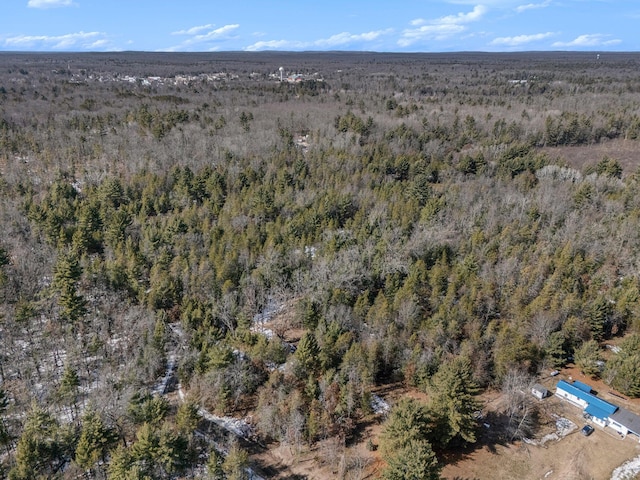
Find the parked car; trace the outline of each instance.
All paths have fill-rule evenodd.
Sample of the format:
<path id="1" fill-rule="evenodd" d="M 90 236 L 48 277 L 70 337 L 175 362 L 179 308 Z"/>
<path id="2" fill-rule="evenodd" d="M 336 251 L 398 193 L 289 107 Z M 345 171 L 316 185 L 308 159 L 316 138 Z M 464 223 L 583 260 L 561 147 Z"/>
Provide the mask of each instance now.
<path id="1" fill-rule="evenodd" d="M 581 429 L 581 433 L 585 436 L 588 436 L 592 434 L 594 430 L 594 428 L 590 425 L 586 425 Z"/>

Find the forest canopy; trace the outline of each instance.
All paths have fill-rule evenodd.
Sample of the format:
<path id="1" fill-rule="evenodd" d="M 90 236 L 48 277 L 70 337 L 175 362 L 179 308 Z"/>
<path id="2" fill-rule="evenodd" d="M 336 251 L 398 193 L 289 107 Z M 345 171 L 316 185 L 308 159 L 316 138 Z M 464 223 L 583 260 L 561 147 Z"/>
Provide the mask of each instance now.
<path id="1" fill-rule="evenodd" d="M 478 394 L 574 361 L 585 374 L 599 377 L 626 396 L 640 396 L 639 311 L 640 180 L 636 152 L 640 134 L 638 60 L 631 55 L 551 54 L 158 54 L 0 54 L 0 339 L 0 442 L 8 454 L 0 459 L 8 478 L 74 478 L 82 472 L 92 478 L 172 478 L 188 474 L 195 478 L 241 478 L 249 463 L 237 442 L 218 449 L 195 434 L 202 409 L 221 415 L 252 415 L 257 438 L 300 448 L 334 437 L 348 442 L 363 419 L 372 414 L 372 395 L 379 387 L 402 383 L 429 396 L 427 405 L 401 401 L 384 428 L 391 433 L 409 416 L 420 424 L 382 446 L 389 464 L 383 478 L 404 478 L 408 452 L 420 451 L 425 478 L 438 478 L 440 452 L 476 442 Z M 178 390 L 190 400 L 178 406 L 162 394 Z M 165 374 L 173 377 L 173 386 L 156 387 Z M 621 340 L 615 354 L 605 348 L 606 341 Z M 281 82 L 278 68 L 285 62 L 286 80 Z"/>

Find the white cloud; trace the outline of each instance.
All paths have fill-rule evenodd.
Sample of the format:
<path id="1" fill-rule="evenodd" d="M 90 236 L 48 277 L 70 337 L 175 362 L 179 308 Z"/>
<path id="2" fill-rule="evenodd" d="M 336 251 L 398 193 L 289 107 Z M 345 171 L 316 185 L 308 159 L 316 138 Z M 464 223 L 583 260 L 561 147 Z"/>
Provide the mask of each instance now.
<path id="1" fill-rule="evenodd" d="M 207 33 L 195 35 L 191 40 L 194 43 L 198 43 L 203 42 L 222 37 L 235 30 L 241 26 L 238 24 L 231 24 L 212 30 L 208 31 Z"/>
<path id="2" fill-rule="evenodd" d="M 607 46 L 615 45 L 621 43 L 621 40 L 617 39 L 607 39 L 611 35 L 599 34 L 585 34 L 577 37 L 573 40 L 568 42 L 556 42 L 551 45 L 554 47 L 584 47 Z"/>
<path id="3" fill-rule="evenodd" d="M 5 38 L 3 42 L 4 47 L 23 49 L 40 49 L 44 48 L 58 50 L 72 50 L 76 49 L 87 50 L 91 50 L 92 48 L 105 47 L 108 43 L 103 33 L 97 32 L 80 32 L 56 36 L 50 36 L 42 35 L 36 36 L 22 35 Z"/>
<path id="4" fill-rule="evenodd" d="M 89 45 L 89 50 L 99 50 L 103 49 L 107 47 L 109 43 L 107 39 L 101 39 L 96 41 Z"/>
<path id="5" fill-rule="evenodd" d="M 519 6 L 515 9 L 517 13 L 521 13 L 525 11 L 530 10 L 542 8 L 545 8 L 551 5 L 551 1 L 549 0 L 545 0 L 544 2 L 540 3 L 533 3 L 522 5 Z"/>
<path id="6" fill-rule="evenodd" d="M 259 41 L 255 43 L 244 48 L 244 50 L 248 51 L 271 50 L 295 50 L 303 48 L 307 48 L 308 44 L 301 42 L 292 41 L 284 40 L 271 40 L 267 41 Z"/>
<path id="7" fill-rule="evenodd" d="M 449 15 L 431 20 L 417 19 L 411 21 L 410 26 L 418 28 L 413 28 L 405 29 L 397 43 L 402 47 L 407 47 L 417 42 L 431 40 L 441 41 L 455 35 L 458 35 L 467 30 L 466 24 L 480 20 L 488 10 L 484 5 L 476 5 L 471 12 L 466 13 L 462 12 L 454 15 Z"/>
<path id="8" fill-rule="evenodd" d="M 419 41 L 430 40 L 444 40 L 454 35 L 459 34 L 465 31 L 465 27 L 460 25 L 428 25 L 420 27 L 419 29 L 409 29 L 404 31 L 401 38 L 396 42 L 402 47 L 407 47 Z"/>
<path id="9" fill-rule="evenodd" d="M 168 48 L 167 51 L 181 51 L 198 49 L 212 51 L 220 48 L 216 45 L 211 45 L 211 42 L 217 42 L 228 38 L 231 33 L 241 26 L 238 24 L 233 24 L 225 25 L 216 29 L 212 29 L 213 25 L 208 25 L 193 27 L 187 30 L 173 32 L 174 35 L 190 35 L 190 38 L 188 38 L 178 45 Z"/>
<path id="10" fill-rule="evenodd" d="M 516 4 L 520 3 L 521 0 L 483 0 L 482 5 L 487 6 L 498 8 L 512 8 Z M 477 5 L 479 0 L 449 0 L 447 3 L 462 5 Z"/>
<path id="11" fill-rule="evenodd" d="M 468 13 L 463 13 L 461 12 L 455 15 L 446 16 L 436 20 L 431 23 L 447 25 L 452 24 L 461 24 L 473 22 L 481 19 L 482 16 L 487 12 L 487 8 L 483 5 L 476 5 L 472 11 Z"/>
<path id="12" fill-rule="evenodd" d="M 321 39 L 313 42 L 314 46 L 321 47 L 325 46 L 332 47 L 359 42 L 370 42 L 385 34 L 391 33 L 392 29 L 375 31 L 358 34 L 353 34 L 346 32 L 334 35 L 326 39 Z"/>
<path id="13" fill-rule="evenodd" d="M 553 32 L 545 32 L 547 33 L 542 33 L 527 35 L 521 35 L 509 37 L 500 37 L 496 38 L 490 42 L 493 45 L 516 46 L 520 46 L 534 42 L 540 41 L 555 35 Z"/>
<path id="14" fill-rule="evenodd" d="M 31 8 L 46 8 L 63 7 L 72 6 L 73 4 L 72 0 L 29 0 L 27 6 Z"/>
<path id="15" fill-rule="evenodd" d="M 194 35 L 198 34 L 203 31 L 213 28 L 213 24 L 206 24 L 208 25 L 196 26 L 195 26 L 185 30 L 181 30 L 170 33 L 173 35 Z"/>
<path id="16" fill-rule="evenodd" d="M 243 48 L 247 51 L 270 50 L 294 50 L 320 48 L 333 48 L 354 43 L 363 42 L 371 42 L 382 36 L 393 32 L 392 28 L 358 34 L 352 34 L 348 32 L 343 32 L 326 38 L 308 42 L 281 40 L 260 41 Z"/>

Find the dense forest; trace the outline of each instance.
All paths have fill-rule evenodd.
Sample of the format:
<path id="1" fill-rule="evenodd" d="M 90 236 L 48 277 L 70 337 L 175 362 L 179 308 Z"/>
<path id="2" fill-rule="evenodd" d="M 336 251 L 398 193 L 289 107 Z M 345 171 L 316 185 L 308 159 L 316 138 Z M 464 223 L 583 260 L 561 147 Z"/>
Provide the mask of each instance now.
<path id="1" fill-rule="evenodd" d="M 252 462 L 250 445 L 287 445 L 297 452 L 336 438 L 335 449 L 318 462 L 333 462 L 349 446 L 362 422 L 376 414 L 372 401 L 381 387 L 401 384 L 427 394 L 428 402 L 405 398 L 393 404 L 380 438 L 381 479 L 438 478 L 446 453 L 477 441 L 479 393 L 492 389 L 513 393 L 532 383 L 538 374 L 571 362 L 627 397 L 640 397 L 640 158 L 627 152 L 640 151 L 640 59 L 633 54 L 549 53 L 484 54 L 266 53 L 194 54 L 0 54 L 0 479 L 56 478 L 139 479 L 174 478 L 238 479 L 272 475 Z M 514 393 L 503 441 L 535 432 L 536 419 Z M 245 417 L 251 415 L 246 438 L 203 430 L 206 418 Z M 367 466 L 354 461 L 335 466 L 336 478 L 364 478 Z M 608 155 L 591 154 L 604 145 Z M 605 346 L 615 340 L 615 354 Z"/>

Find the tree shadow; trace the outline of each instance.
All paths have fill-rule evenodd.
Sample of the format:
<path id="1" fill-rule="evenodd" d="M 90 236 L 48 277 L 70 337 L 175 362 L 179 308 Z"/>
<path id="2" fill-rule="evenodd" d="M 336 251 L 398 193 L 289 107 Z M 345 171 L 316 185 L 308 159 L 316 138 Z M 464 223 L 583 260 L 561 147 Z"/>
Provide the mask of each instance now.
<path id="1" fill-rule="evenodd" d="M 370 436 L 366 435 L 367 429 L 375 425 L 378 425 L 385 420 L 378 415 L 372 416 L 364 420 L 356 423 L 354 428 L 349 434 L 346 438 L 346 445 L 347 447 L 355 445 L 367 440 L 371 438 Z"/>
<path id="2" fill-rule="evenodd" d="M 505 446 L 514 443 L 515 439 L 511 438 L 509 426 L 509 420 L 507 416 L 503 414 L 495 412 L 488 412 L 486 415 L 478 419 L 477 439 L 475 443 L 461 446 L 437 452 L 439 458 L 444 464 L 455 465 L 459 463 L 470 459 L 472 454 L 477 451 L 483 449 L 487 449 L 491 454 L 496 455 L 498 446 Z M 462 480 L 474 480 L 472 479 L 459 479 Z"/>

